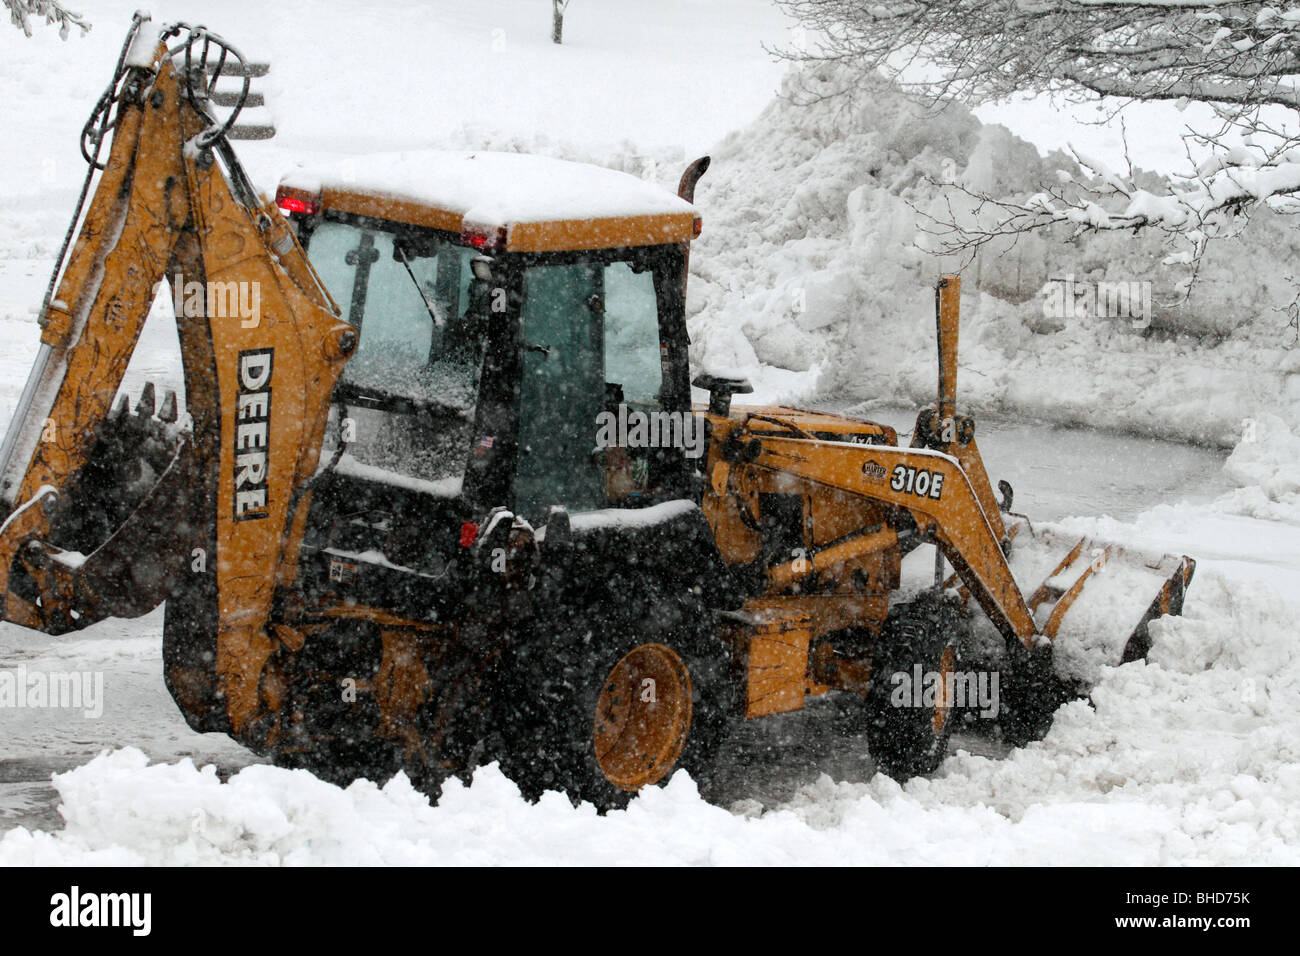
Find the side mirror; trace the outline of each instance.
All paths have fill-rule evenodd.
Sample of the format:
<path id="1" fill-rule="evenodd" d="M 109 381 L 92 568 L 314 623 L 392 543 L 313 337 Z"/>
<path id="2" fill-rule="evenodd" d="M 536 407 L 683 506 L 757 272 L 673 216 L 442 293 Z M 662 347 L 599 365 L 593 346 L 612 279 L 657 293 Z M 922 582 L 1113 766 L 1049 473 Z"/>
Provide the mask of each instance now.
<path id="1" fill-rule="evenodd" d="M 753 391 L 752 385 L 744 377 L 731 377 L 715 375 L 707 372 L 699 374 L 692 382 L 693 386 L 707 390 L 710 394 L 709 413 L 722 417 L 729 416 L 732 394 L 747 394 Z"/>

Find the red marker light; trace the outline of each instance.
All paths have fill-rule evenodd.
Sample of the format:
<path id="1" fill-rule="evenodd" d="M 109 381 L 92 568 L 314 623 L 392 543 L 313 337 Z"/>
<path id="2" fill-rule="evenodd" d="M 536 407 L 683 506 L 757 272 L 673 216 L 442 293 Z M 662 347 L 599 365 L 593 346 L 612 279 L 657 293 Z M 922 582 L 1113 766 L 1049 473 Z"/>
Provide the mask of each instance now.
<path id="1" fill-rule="evenodd" d="M 508 231 L 506 227 L 502 226 L 489 233 L 470 228 L 461 229 L 461 242 L 477 250 L 492 251 L 502 251 L 506 249 L 508 241 Z"/>
<path id="2" fill-rule="evenodd" d="M 461 547 L 468 547 L 472 546 L 477 537 L 478 531 L 478 524 L 471 522 L 464 522 L 461 527 L 459 543 Z"/>
<path id="3" fill-rule="evenodd" d="M 276 198 L 276 204 L 285 214 L 298 213 L 306 215 L 316 215 L 321 209 L 320 195 L 311 192 L 282 185 L 277 191 Z"/>
<path id="4" fill-rule="evenodd" d="M 287 196 L 277 198 L 277 205 L 286 213 L 300 213 L 308 215 L 313 215 L 317 213 L 319 208 L 316 204 L 295 197 Z"/>
<path id="5" fill-rule="evenodd" d="M 699 237 L 702 232 L 702 217 L 696 216 L 693 222 L 693 237 Z"/>

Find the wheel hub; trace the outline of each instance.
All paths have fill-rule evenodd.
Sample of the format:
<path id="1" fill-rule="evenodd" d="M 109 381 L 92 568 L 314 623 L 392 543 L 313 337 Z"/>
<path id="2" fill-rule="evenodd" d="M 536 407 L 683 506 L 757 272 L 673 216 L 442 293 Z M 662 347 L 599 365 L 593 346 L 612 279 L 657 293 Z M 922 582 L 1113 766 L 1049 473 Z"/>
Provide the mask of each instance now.
<path id="1" fill-rule="evenodd" d="M 605 679 L 597 704 L 594 723 L 593 740 L 597 763 L 607 779 L 622 790 L 634 791 L 657 782 L 667 775 L 680 756 L 689 733 L 692 716 L 692 688 L 689 671 L 684 661 L 674 650 L 664 644 L 644 644 L 635 648 L 617 662 Z"/>

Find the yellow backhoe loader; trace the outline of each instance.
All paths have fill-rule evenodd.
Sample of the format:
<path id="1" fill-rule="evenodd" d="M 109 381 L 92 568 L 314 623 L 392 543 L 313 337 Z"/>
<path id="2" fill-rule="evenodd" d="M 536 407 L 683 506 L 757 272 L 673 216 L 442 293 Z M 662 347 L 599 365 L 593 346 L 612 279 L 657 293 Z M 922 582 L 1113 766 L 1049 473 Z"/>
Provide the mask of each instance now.
<path id="1" fill-rule="evenodd" d="M 55 634 L 164 607 L 164 680 L 194 729 L 223 732 L 271 760 L 340 780 L 405 771 L 432 792 L 446 776 L 495 758 L 529 796 L 554 788 L 609 809 L 680 767 L 706 774 L 732 721 L 798 710 L 810 695 L 838 693 L 879 768 L 900 778 L 936 769 L 972 684 L 961 659 L 973 628 L 994 628 L 1001 639 L 1001 731 L 1019 742 L 1044 732 L 1057 705 L 1081 688 L 1062 660 L 1142 658 L 1152 618 L 1178 612 L 1195 564 L 1185 556 L 1148 560 L 1088 541 L 1051 543 L 1012 514 L 1009 485 L 996 496 L 976 446 L 974 421 L 956 408 L 959 278 L 937 285 L 938 393 L 905 446 L 886 425 L 794 408 L 732 405 L 750 386 L 742 378 L 690 373 L 684 304 L 690 243 L 702 230 L 693 195 L 708 158 L 688 167 L 676 197 L 624 173 L 537 157 L 483 152 L 370 158 L 346 172 L 303 168 L 282 181 L 274 202 L 258 197 L 227 141 L 240 106 L 218 121 L 210 95 L 224 68 L 243 62 L 231 45 L 202 27 L 155 28 L 137 15 L 110 84 L 85 129 L 82 148 L 92 167 L 42 310 L 40 351 L 0 450 L 0 592 L 5 620 Z M 113 402 L 160 282 L 173 296 L 184 376 L 182 393 Z M 908 578 L 903 559 L 927 547 L 935 570 Z"/>

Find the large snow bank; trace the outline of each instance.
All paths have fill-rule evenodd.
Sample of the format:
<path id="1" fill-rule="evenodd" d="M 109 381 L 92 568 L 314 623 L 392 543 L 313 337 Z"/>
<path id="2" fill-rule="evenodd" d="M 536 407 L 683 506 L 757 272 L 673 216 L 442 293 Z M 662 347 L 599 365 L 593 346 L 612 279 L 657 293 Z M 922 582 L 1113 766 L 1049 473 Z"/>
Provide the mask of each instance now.
<path id="1" fill-rule="evenodd" d="M 961 106 L 928 113 L 885 85 L 851 101 L 839 97 L 801 107 L 779 97 L 748 127 L 724 139 L 696 197 L 706 225 L 692 258 L 691 325 L 696 363 L 746 369 L 764 397 L 809 402 L 819 397 L 902 402 L 932 401 L 935 378 L 932 283 L 941 272 L 960 268 L 964 279 L 961 392 L 963 403 L 977 410 L 1000 410 L 1232 446 L 1243 418 L 1272 407 L 1292 426 L 1300 426 L 1300 352 L 1282 309 L 1295 293 L 1288 279 L 1300 239 L 1289 221 L 1263 212 L 1238 241 L 1212 244 L 1189 301 L 1175 289 L 1186 273 L 1159 263 L 1169 252 L 1159 236 L 1096 235 L 1068 243 L 1062 233 L 1034 235 L 982 251 L 971 263 L 927 254 L 926 216 L 945 216 L 950 199 L 962 217 L 970 211 L 937 184 L 951 181 L 996 197 L 1026 196 L 1071 162 L 1060 154 L 1045 156 L 999 126 L 983 125 Z M 1045 284 L 1068 276 L 1082 288 L 1101 282 L 1152 282 L 1150 325 L 1089 314 L 1046 315 Z M 841 78 L 831 70 L 788 77 L 786 92 L 837 88 Z"/>

